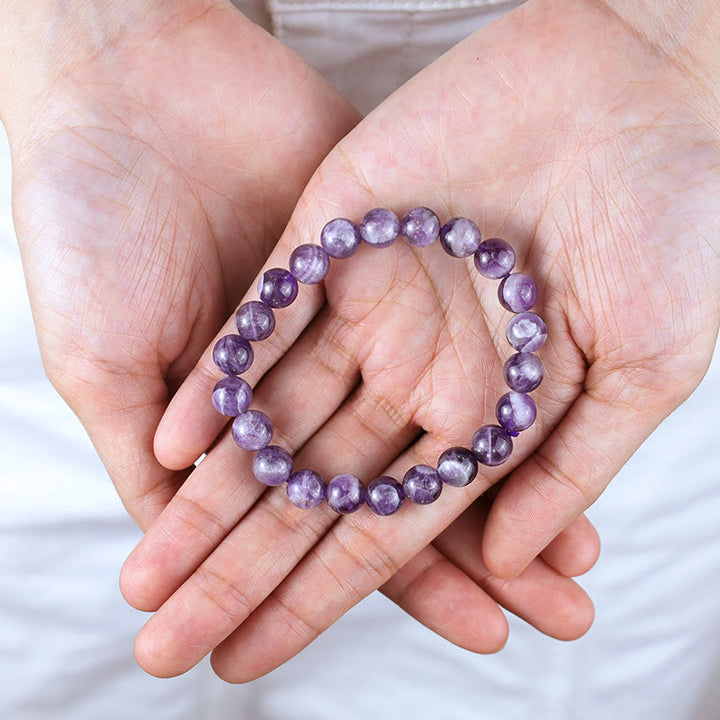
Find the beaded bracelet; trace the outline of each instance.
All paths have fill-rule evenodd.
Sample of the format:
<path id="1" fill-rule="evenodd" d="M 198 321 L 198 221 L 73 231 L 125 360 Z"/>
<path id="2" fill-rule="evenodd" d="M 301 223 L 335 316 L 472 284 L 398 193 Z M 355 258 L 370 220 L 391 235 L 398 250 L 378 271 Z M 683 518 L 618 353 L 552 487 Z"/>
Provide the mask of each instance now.
<path id="1" fill-rule="evenodd" d="M 211 395 L 214 406 L 222 414 L 233 418 L 232 435 L 239 447 L 255 453 L 253 460 L 254 477 L 270 487 L 286 483 L 287 496 L 296 507 L 313 508 L 325 501 L 337 513 L 352 513 L 365 504 L 378 515 L 385 516 L 397 513 L 406 498 L 415 504 L 431 504 L 440 496 L 443 485 L 465 487 L 476 477 L 479 464 L 497 466 L 511 457 L 513 438 L 533 424 L 538 410 L 529 393 L 539 386 L 545 374 L 542 362 L 533 354 L 547 339 L 547 326 L 537 314 L 530 312 L 539 295 L 535 281 L 525 273 L 512 273 L 516 256 L 508 243 L 498 237 L 481 241 L 480 230 L 472 220 L 457 216 L 441 226 L 436 213 L 425 207 L 416 207 L 407 212 L 401 220 L 390 210 L 376 207 L 365 214 L 359 226 L 342 217 L 327 222 L 321 233 L 321 244 L 302 244 L 291 253 L 288 270 L 274 267 L 262 274 L 258 287 L 260 300 L 246 302 L 238 308 L 235 319 L 238 333 L 222 337 L 213 349 L 214 362 L 227 376 L 216 384 Z M 275 327 L 274 309 L 288 307 L 298 295 L 298 282 L 312 284 L 321 282 L 329 272 L 330 258 L 345 259 L 356 253 L 362 240 L 373 247 L 388 247 L 400 236 L 413 247 L 426 247 L 439 238 L 442 248 L 453 257 L 464 258 L 474 255 L 474 265 L 483 277 L 500 280 L 498 295 L 501 306 L 515 314 L 507 324 L 506 337 L 516 352 L 504 363 L 504 379 L 511 391 L 499 398 L 496 407 L 497 424 L 484 425 L 473 436 L 470 449 L 454 446 L 441 453 L 436 466 L 415 465 L 405 473 L 402 483 L 386 475 L 374 479 L 365 487 L 355 475 L 341 473 L 327 483 L 314 469 L 293 470 L 293 458 L 284 448 L 270 445 L 274 430 L 270 419 L 261 411 L 250 409 L 253 389 L 238 376 L 250 368 L 254 357 L 251 343 L 269 338 Z"/>

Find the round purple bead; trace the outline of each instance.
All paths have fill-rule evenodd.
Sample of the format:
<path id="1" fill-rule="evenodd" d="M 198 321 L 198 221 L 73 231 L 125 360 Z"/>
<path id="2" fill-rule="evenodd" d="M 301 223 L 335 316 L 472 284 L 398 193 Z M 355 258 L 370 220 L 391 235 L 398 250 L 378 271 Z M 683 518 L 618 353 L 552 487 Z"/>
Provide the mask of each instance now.
<path id="1" fill-rule="evenodd" d="M 362 219 L 359 228 L 362 239 L 368 244 L 375 247 L 386 247 L 394 243 L 398 236 L 400 231 L 400 222 L 394 212 L 385 208 L 376 208 L 367 212 Z"/>
<path id="2" fill-rule="evenodd" d="M 526 393 L 536 389 L 542 382 L 544 375 L 544 367 L 541 360 L 531 353 L 521 352 L 513 355 L 507 360 L 504 366 L 503 371 L 505 381 L 509 388 L 517 392 Z"/>
<path id="3" fill-rule="evenodd" d="M 474 262 L 477 269 L 484 277 L 492 279 L 499 279 L 509 274 L 512 270 L 515 264 L 515 254 L 511 246 L 505 241 L 499 238 L 491 238 L 481 242 L 474 256 Z"/>
<path id="4" fill-rule="evenodd" d="M 228 375 L 238 375 L 246 371 L 252 365 L 254 354 L 251 345 L 246 339 L 234 334 L 230 334 L 220 338 L 215 345 L 213 349 L 213 359 L 216 365 L 220 370 Z"/>
<path id="5" fill-rule="evenodd" d="M 438 499 L 442 490 L 442 481 L 437 471 L 433 468 L 427 465 L 417 465 L 410 468 L 405 475 L 403 479 L 403 490 L 406 498 L 414 503 L 423 505 L 431 503 Z"/>
<path id="6" fill-rule="evenodd" d="M 497 425 L 485 425 L 478 430 L 473 437 L 472 442 L 472 451 L 480 463 L 489 466 L 494 466 L 502 464 L 510 457 L 513 447 L 512 439 L 505 428 Z"/>
<path id="7" fill-rule="evenodd" d="M 307 284 L 313 284 L 321 282 L 326 276 L 329 270 L 330 265 L 329 256 L 322 246 L 315 244 L 305 244 L 298 247 L 291 253 L 289 263 L 290 270 L 298 281 Z"/>
<path id="8" fill-rule="evenodd" d="M 479 229 L 473 221 L 467 218 L 461 217 L 450 219 L 440 230 L 440 243 L 444 250 L 453 257 L 462 258 L 468 257 L 476 252 L 481 242 L 481 234 Z"/>
<path id="9" fill-rule="evenodd" d="M 246 412 L 251 404 L 253 395 L 252 389 L 246 381 L 240 378 L 232 376 L 229 376 L 220 380 L 214 387 L 212 394 L 212 402 L 217 411 L 226 416 L 234 417 Z"/>
<path id="10" fill-rule="evenodd" d="M 471 451 L 462 447 L 452 447 L 443 452 L 438 461 L 438 473 L 441 479 L 445 484 L 456 487 L 464 487 L 473 481 L 477 474 L 478 470 L 478 465 L 477 460 Z"/>
<path id="11" fill-rule="evenodd" d="M 260 411 L 251 409 L 237 416 L 233 422 L 232 427 L 232 434 L 233 438 L 238 445 L 245 450 L 250 451 L 257 451 L 266 447 L 271 441 L 273 434 L 273 427 L 271 421 L 265 414 Z"/>
<path id="12" fill-rule="evenodd" d="M 411 209 L 403 216 L 400 226 L 400 233 L 407 243 L 415 247 L 425 247 L 431 245 L 438 237 L 440 230 L 440 222 L 436 214 L 428 208 L 420 206 Z"/>
<path id="13" fill-rule="evenodd" d="M 547 338 L 547 328 L 545 322 L 537 314 L 530 312 L 524 312 L 516 315 L 510 320 L 507 326 L 506 333 L 508 341 L 512 347 L 519 351 L 528 353 L 537 351 L 545 342 Z"/>
<path id="14" fill-rule="evenodd" d="M 298 292 L 298 286 L 297 281 L 291 272 L 282 268 L 271 268 L 263 273 L 258 282 L 258 293 L 262 301 L 269 306 L 273 308 L 283 308 L 288 306 L 296 299 Z"/>
<path id="15" fill-rule="evenodd" d="M 397 512 L 403 504 L 405 497 L 402 486 L 395 478 L 388 476 L 381 476 L 371 481 L 368 485 L 366 491 L 366 502 L 370 509 L 376 514 L 382 516 L 388 516 Z"/>
<path id="16" fill-rule="evenodd" d="M 292 458 L 288 452 L 281 447 L 269 445 L 256 453 L 253 459 L 253 472 L 256 478 L 262 483 L 269 486 L 277 486 L 288 480 L 292 472 L 293 464 Z"/>
<path id="17" fill-rule="evenodd" d="M 359 248 L 361 240 L 360 231 L 356 224 L 349 220 L 344 218 L 337 218 L 327 223 L 321 232 L 321 243 L 327 254 L 334 258 L 343 259 L 347 258 L 354 254 Z"/>
<path id="18" fill-rule="evenodd" d="M 537 409 L 535 403 L 529 395 L 512 391 L 505 394 L 498 401 L 496 405 L 496 416 L 499 422 L 511 435 L 515 436 L 520 432 L 530 427 L 535 421 L 537 414 Z"/>
<path id="19" fill-rule="evenodd" d="M 498 288 L 498 297 L 501 304 L 504 308 L 516 313 L 528 311 L 535 305 L 538 295 L 538 291 L 536 283 L 529 275 L 522 273 L 513 273 L 503 278 Z"/>
<path id="20" fill-rule="evenodd" d="M 304 469 L 295 472 L 289 477 L 286 487 L 286 492 L 291 503 L 297 507 L 304 509 L 309 509 L 317 507 L 324 501 L 326 486 L 324 481 L 320 475 L 314 471 L 309 469 Z"/>
<path id="21" fill-rule="evenodd" d="M 364 504 L 366 491 L 364 486 L 356 476 L 349 474 L 341 474 L 329 481 L 326 491 L 326 497 L 329 507 L 336 512 L 343 514 L 347 514 L 355 512 Z"/>
<path id="22" fill-rule="evenodd" d="M 239 335 L 248 340 L 255 341 L 260 341 L 265 339 L 271 335 L 275 327 L 275 321 L 273 312 L 271 308 L 263 302 L 257 301 L 250 301 L 241 305 L 236 312 L 236 324 Z"/>

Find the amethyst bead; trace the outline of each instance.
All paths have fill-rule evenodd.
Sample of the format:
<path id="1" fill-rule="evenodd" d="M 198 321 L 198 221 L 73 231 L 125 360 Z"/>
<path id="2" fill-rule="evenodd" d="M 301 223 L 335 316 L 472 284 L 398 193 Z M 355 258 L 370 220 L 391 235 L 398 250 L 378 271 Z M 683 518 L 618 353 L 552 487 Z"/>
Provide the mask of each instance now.
<path id="1" fill-rule="evenodd" d="M 366 488 L 366 502 L 370 509 L 376 514 L 382 516 L 388 516 L 397 512 L 403 504 L 405 497 L 402 486 L 395 478 L 388 476 L 381 476 L 371 481 Z"/>
<path id="2" fill-rule="evenodd" d="M 521 352 L 513 355 L 506 361 L 503 371 L 505 381 L 509 388 L 517 392 L 526 393 L 536 389 L 542 382 L 544 375 L 544 367 L 541 360 L 531 353 Z"/>
<path id="3" fill-rule="evenodd" d="M 478 470 L 478 465 L 477 460 L 471 451 L 462 447 L 452 447 L 442 453 L 438 461 L 438 473 L 441 479 L 445 484 L 456 487 L 464 487 L 473 481 L 477 474 Z"/>
<path id="4" fill-rule="evenodd" d="M 474 256 L 474 262 L 477 269 L 484 277 L 492 279 L 499 279 L 509 274 L 512 270 L 515 264 L 515 254 L 511 246 L 505 241 L 499 238 L 491 238 L 481 242 Z"/>
<path id="5" fill-rule="evenodd" d="M 472 449 L 473 453 L 480 463 L 489 466 L 494 466 L 502 464 L 510 457 L 513 447 L 513 443 L 509 434 L 505 428 L 497 425 L 485 425 L 478 430 L 473 437 L 472 442 Z"/>
<path id="6" fill-rule="evenodd" d="M 337 218 L 327 223 L 321 232 L 321 243 L 328 255 L 335 258 L 344 259 L 349 257 L 357 251 L 360 245 L 361 240 L 360 231 L 356 224 L 345 218 Z"/>
<path id="7" fill-rule="evenodd" d="M 481 233 L 477 226 L 472 220 L 462 217 L 458 217 L 450 220 L 442 226 L 439 236 L 441 245 L 445 251 L 453 257 L 462 258 L 468 257 L 476 252 L 481 242 Z"/>
<path id="8" fill-rule="evenodd" d="M 313 470 L 303 469 L 293 473 L 287 481 L 286 490 L 290 502 L 297 507 L 304 509 L 310 509 L 318 506 L 324 501 L 326 487 L 324 481 L 320 475 Z"/>
<path id="9" fill-rule="evenodd" d="M 266 447 L 271 441 L 273 434 L 273 427 L 271 421 L 265 414 L 260 411 L 251 409 L 237 416 L 232 425 L 232 434 L 233 438 L 238 445 L 245 450 L 250 451 L 257 451 Z"/>
<path id="10" fill-rule="evenodd" d="M 326 497 L 329 507 L 336 512 L 343 514 L 348 514 L 356 511 L 365 503 L 365 487 L 356 476 L 349 474 L 342 474 L 335 477 L 328 483 L 326 491 Z"/>
<path id="11" fill-rule="evenodd" d="M 535 305 L 538 295 L 538 289 L 536 283 L 529 275 L 522 273 L 512 273 L 504 278 L 501 282 L 498 289 L 498 297 L 501 304 L 504 308 L 513 312 L 518 313 L 528 311 Z"/>
<path id="12" fill-rule="evenodd" d="M 530 427 L 535 421 L 537 414 L 537 409 L 535 404 L 531 397 L 525 393 L 509 392 L 502 396 L 498 401 L 496 405 L 496 416 L 499 422 L 511 435 L 515 436 L 520 432 Z"/>
<path id="13" fill-rule="evenodd" d="M 420 206 L 410 210 L 403 216 L 400 226 L 400 233 L 407 243 L 415 247 L 425 247 L 431 245 L 438 237 L 440 230 L 440 222 L 436 214 L 428 208 Z"/>
<path id="14" fill-rule="evenodd" d="M 263 302 L 257 301 L 249 301 L 240 306 L 237 311 L 235 320 L 239 335 L 248 340 L 255 341 L 260 341 L 265 339 L 271 335 L 275 327 L 275 321 L 273 312 L 271 308 Z"/>
<path id="15" fill-rule="evenodd" d="M 247 382 L 240 378 L 232 376 L 229 376 L 220 380 L 214 387 L 212 394 L 212 402 L 217 411 L 226 416 L 233 417 L 237 416 L 247 411 L 252 401 L 253 393 L 251 388 Z"/>
<path id="16" fill-rule="evenodd" d="M 213 359 L 217 367 L 223 372 L 228 375 L 238 375 L 246 371 L 251 365 L 253 361 L 254 355 L 251 345 L 246 339 L 234 334 L 230 334 L 220 338 L 215 345 L 213 349 Z"/>
<path id="17" fill-rule="evenodd" d="M 298 292 L 298 286 L 297 281 L 291 272 L 282 268 L 271 268 L 263 273 L 258 284 L 258 293 L 262 301 L 269 306 L 273 308 L 283 308 L 288 306 L 296 299 Z"/>
<path id="18" fill-rule="evenodd" d="M 289 264 L 290 270 L 298 281 L 307 284 L 313 284 L 321 282 L 326 276 L 329 270 L 330 265 L 329 256 L 322 246 L 315 244 L 305 244 L 296 248 L 290 256 Z"/>
<path id="19" fill-rule="evenodd" d="M 414 503 L 423 505 L 431 503 L 438 499 L 442 491 L 442 481 L 437 471 L 433 468 L 427 465 L 417 465 L 410 468 L 405 475 L 403 481 L 403 490 L 406 498 Z"/>
<path id="20" fill-rule="evenodd" d="M 289 453 L 280 447 L 269 445 L 256 453 L 253 459 L 253 472 L 258 481 L 269 486 L 277 486 L 287 481 L 292 472 L 293 464 L 293 460 Z"/>
<path id="21" fill-rule="evenodd" d="M 389 246 L 396 241 L 400 231 L 400 222 L 394 212 L 385 208 L 376 208 L 367 212 L 362 219 L 359 228 L 362 239 L 369 245 L 380 248 Z"/>
<path id="22" fill-rule="evenodd" d="M 514 316 L 507 325 L 506 334 L 508 341 L 512 347 L 519 351 L 527 353 L 534 352 L 540 348 L 545 342 L 547 338 L 547 328 L 545 322 L 537 314 L 530 312 L 524 312 Z"/>

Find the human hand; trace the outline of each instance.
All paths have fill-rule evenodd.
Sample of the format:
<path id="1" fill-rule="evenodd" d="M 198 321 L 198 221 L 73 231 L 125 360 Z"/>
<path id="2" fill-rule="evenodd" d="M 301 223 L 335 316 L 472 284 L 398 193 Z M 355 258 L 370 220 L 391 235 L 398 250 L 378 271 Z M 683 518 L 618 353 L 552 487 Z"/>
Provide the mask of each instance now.
<path id="1" fill-rule="evenodd" d="M 1 116 L 9 131 L 14 169 L 14 213 L 38 338 L 48 376 L 84 424 L 132 517 L 146 529 L 188 474 L 183 468 L 169 473 L 153 455 L 153 436 L 172 392 L 181 383 L 245 289 L 280 234 L 308 178 L 332 145 L 358 120 L 355 111 L 303 61 L 225 2 L 184 2 L 72 3 L 58 14 L 50 2 L 46 19 L 40 2 L 8 9 L 6 30 L 15 44 L 9 57 L 3 57 Z M 34 29 L 36 39 L 21 44 L 23 31 Z M 24 47 L 29 46 L 30 56 L 21 62 Z M 11 67 L 23 68 L 13 79 Z"/>

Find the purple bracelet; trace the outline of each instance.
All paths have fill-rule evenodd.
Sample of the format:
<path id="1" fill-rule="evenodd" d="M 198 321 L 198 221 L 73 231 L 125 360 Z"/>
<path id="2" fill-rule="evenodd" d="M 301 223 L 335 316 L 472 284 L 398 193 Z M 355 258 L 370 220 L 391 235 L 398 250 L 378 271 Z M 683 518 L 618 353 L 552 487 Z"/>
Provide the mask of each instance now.
<path id="1" fill-rule="evenodd" d="M 377 208 L 366 213 L 359 225 L 341 217 L 326 224 L 321 233 L 321 245 L 307 244 L 297 247 L 290 256 L 289 269 L 271 268 L 261 276 L 258 287 L 260 300 L 243 303 L 236 312 L 237 334 L 223 336 L 213 349 L 214 362 L 227 376 L 216 384 L 211 395 L 214 406 L 222 414 L 233 418 L 232 435 L 239 447 L 255 453 L 252 470 L 259 481 L 271 487 L 286 483 L 287 496 L 297 508 L 314 508 L 324 501 L 339 514 L 353 513 L 366 503 L 374 513 L 385 517 L 398 511 L 406 498 L 415 504 L 432 504 L 440 495 L 444 484 L 459 487 L 467 486 L 477 475 L 479 463 L 492 467 L 503 463 L 512 455 L 513 438 L 533 424 L 538 410 L 528 393 L 539 387 L 544 375 L 543 363 L 533 354 L 547 339 L 547 326 L 537 314 L 529 312 L 537 300 L 537 287 L 531 276 L 511 272 L 515 264 L 515 253 L 506 241 L 493 238 L 482 241 L 479 229 L 471 219 L 455 217 L 441 227 L 437 215 L 426 207 L 416 207 L 407 212 L 401 220 L 389 209 Z M 439 238 L 444 251 L 456 258 L 474 257 L 474 265 L 483 277 L 501 280 L 497 293 L 502 307 L 514 313 L 507 326 L 506 337 L 516 352 L 504 364 L 504 379 L 511 391 L 499 398 L 496 407 L 497 424 L 484 425 L 473 436 L 470 449 L 452 446 L 440 455 L 436 468 L 419 464 L 408 469 L 401 483 L 389 476 L 376 477 L 365 487 L 356 475 L 340 474 L 327 483 L 314 469 L 293 470 L 293 459 L 285 449 L 270 444 L 274 430 L 270 419 L 261 411 L 250 409 L 253 389 L 239 376 L 253 364 L 252 343 L 267 339 L 276 327 L 273 309 L 289 306 L 298 295 L 298 282 L 309 284 L 322 282 L 330 268 L 330 257 L 344 259 L 356 253 L 362 240 L 374 247 L 388 247 L 400 236 L 413 247 L 426 247 Z"/>

